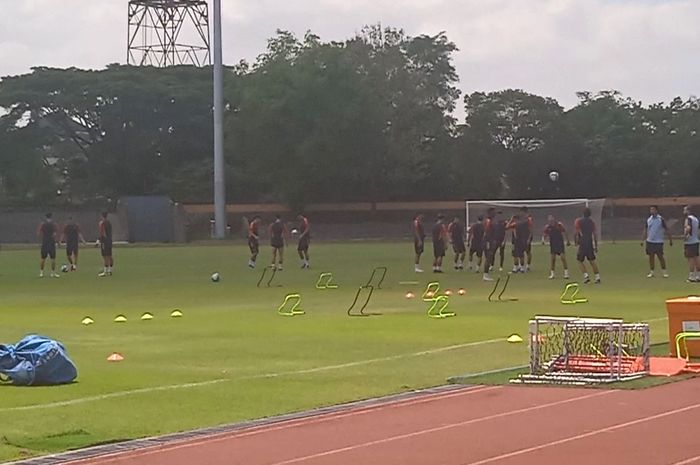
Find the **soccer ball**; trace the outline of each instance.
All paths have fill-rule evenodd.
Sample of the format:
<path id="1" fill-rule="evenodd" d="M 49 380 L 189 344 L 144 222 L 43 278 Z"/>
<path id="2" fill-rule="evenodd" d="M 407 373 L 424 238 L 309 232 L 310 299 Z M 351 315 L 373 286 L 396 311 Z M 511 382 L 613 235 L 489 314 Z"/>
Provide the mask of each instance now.
<path id="1" fill-rule="evenodd" d="M 291 234 L 295 235 L 298 234 L 298 230 L 296 229 L 292 229 L 291 232 Z"/>
<path id="2" fill-rule="evenodd" d="M 220 274 L 217 272 L 216 272 L 212 274 L 211 277 L 212 282 L 219 282 L 220 280 Z"/>
<path id="3" fill-rule="evenodd" d="M 559 173 L 556 171 L 552 171 L 549 173 L 549 177 L 552 182 L 554 182 L 558 181 L 559 177 Z"/>
<path id="4" fill-rule="evenodd" d="M 65 264 L 64 263 L 61 267 L 61 271 L 65 273 L 69 271 L 69 266 Z"/>

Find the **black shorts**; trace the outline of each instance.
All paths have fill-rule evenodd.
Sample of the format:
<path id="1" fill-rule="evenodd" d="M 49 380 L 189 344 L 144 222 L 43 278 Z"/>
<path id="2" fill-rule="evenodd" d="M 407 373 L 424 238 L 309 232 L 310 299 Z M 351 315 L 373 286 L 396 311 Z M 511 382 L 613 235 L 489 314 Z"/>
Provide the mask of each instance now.
<path id="1" fill-rule="evenodd" d="M 67 243 L 66 246 L 66 253 L 68 257 L 70 257 L 74 255 L 78 256 L 79 247 L 78 243 Z"/>
<path id="2" fill-rule="evenodd" d="M 42 244 L 41 251 L 41 259 L 45 259 L 49 256 L 52 260 L 56 258 L 56 248 L 55 243 L 51 242 L 53 243 L 46 243 Z"/>
<path id="3" fill-rule="evenodd" d="M 596 257 L 594 249 L 592 245 L 580 245 L 577 254 L 577 261 L 582 262 L 586 259 L 590 261 L 596 260 Z"/>
<path id="4" fill-rule="evenodd" d="M 466 252 L 466 247 L 464 242 L 453 242 L 453 249 L 456 254 L 461 254 Z"/>
<path id="5" fill-rule="evenodd" d="M 528 243 L 523 241 L 516 241 L 513 245 L 513 251 L 512 253 L 514 258 L 523 258 L 527 249 L 528 245 Z"/>
<path id="6" fill-rule="evenodd" d="M 304 237 L 299 239 L 297 250 L 300 251 L 308 251 L 310 242 L 310 237 L 308 236 L 304 236 Z"/>
<path id="7" fill-rule="evenodd" d="M 414 249 L 415 253 L 419 255 L 423 253 L 424 251 L 424 241 L 422 241 L 414 240 Z"/>
<path id="8" fill-rule="evenodd" d="M 112 241 L 110 240 L 102 240 L 100 243 L 102 257 L 108 257 L 112 256 Z"/>
<path id="9" fill-rule="evenodd" d="M 484 250 L 483 244 L 479 243 L 472 243 L 470 247 L 469 254 L 472 255 L 476 254 L 478 256 L 477 257 L 481 258 L 483 254 Z"/>
<path id="10" fill-rule="evenodd" d="M 550 242 L 550 254 L 553 255 L 563 255 L 565 252 L 564 242 Z"/>
<path id="11" fill-rule="evenodd" d="M 257 255 L 259 252 L 259 240 L 253 237 L 249 237 L 248 239 L 248 243 L 251 254 Z"/>
<path id="12" fill-rule="evenodd" d="M 664 244 L 662 243 L 656 243 L 648 242 L 647 240 L 645 250 L 647 255 L 651 256 L 656 255 L 660 257 L 663 257 L 664 253 Z"/>
<path id="13" fill-rule="evenodd" d="M 684 254 L 686 258 L 694 258 L 699 256 L 699 254 L 700 244 L 686 244 L 684 247 Z"/>
<path id="14" fill-rule="evenodd" d="M 436 258 L 444 257 L 445 255 L 445 244 L 441 241 L 437 242 L 433 242 L 433 246 L 434 256 Z"/>
<path id="15" fill-rule="evenodd" d="M 271 244 L 272 247 L 276 249 L 280 249 L 284 248 L 284 243 L 283 239 L 279 238 L 281 239 L 272 239 L 270 244 Z"/>

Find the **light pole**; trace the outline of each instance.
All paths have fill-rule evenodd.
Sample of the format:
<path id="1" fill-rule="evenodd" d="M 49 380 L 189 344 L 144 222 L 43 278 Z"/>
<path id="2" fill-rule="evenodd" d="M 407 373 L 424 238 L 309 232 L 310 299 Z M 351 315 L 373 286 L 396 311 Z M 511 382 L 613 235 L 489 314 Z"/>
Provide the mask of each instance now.
<path id="1" fill-rule="evenodd" d="M 221 0 L 213 0 L 214 8 L 214 39 L 213 43 L 214 53 L 213 82 L 213 92 L 214 100 L 213 104 L 214 114 L 214 209 L 215 221 L 214 236 L 218 239 L 224 239 L 226 231 L 226 196 L 223 131 L 223 78 Z"/>

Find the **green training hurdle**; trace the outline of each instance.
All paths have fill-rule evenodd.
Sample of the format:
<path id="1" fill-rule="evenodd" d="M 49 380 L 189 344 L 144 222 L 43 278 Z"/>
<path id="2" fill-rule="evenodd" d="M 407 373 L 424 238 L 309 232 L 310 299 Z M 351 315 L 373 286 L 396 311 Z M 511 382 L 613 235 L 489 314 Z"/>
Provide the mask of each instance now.
<path id="1" fill-rule="evenodd" d="M 690 360 L 688 353 L 687 344 L 687 339 L 700 339 L 700 332 L 692 331 L 690 332 L 681 332 L 676 335 L 675 340 L 676 350 L 676 354 L 677 358 L 685 358 L 686 362 Z M 685 354 L 685 357 L 681 357 L 681 345 L 682 343 Z"/>
<path id="2" fill-rule="evenodd" d="M 369 303 L 374 291 L 374 287 L 370 285 L 364 285 L 359 287 L 353 302 L 347 311 L 347 315 L 352 317 L 356 317 L 377 316 L 382 314 L 380 313 L 372 312 L 374 313 L 364 312 Z M 360 308 L 359 311 L 353 311 L 359 299 L 359 297 L 363 290 L 368 289 L 367 297 L 364 303 Z"/>
<path id="3" fill-rule="evenodd" d="M 305 314 L 305 311 L 298 308 L 301 301 L 301 295 L 297 293 L 292 294 L 287 294 L 283 302 L 278 309 L 278 314 L 282 316 L 294 316 L 301 315 Z M 289 309 L 286 308 L 289 301 L 294 301 Z"/>
<path id="4" fill-rule="evenodd" d="M 589 299 L 585 298 L 581 298 L 577 297 L 580 291 L 580 287 L 578 283 L 574 282 L 566 285 L 564 290 L 560 297 L 561 304 L 574 304 L 587 303 Z M 570 290 L 572 291 L 570 296 L 568 295 Z"/>
<path id="5" fill-rule="evenodd" d="M 316 285 L 315 284 L 316 289 L 320 290 L 337 289 L 339 286 L 333 282 L 333 274 L 330 272 L 324 272 L 319 275 Z"/>
<path id="6" fill-rule="evenodd" d="M 493 299 L 493 297 L 497 291 L 502 280 L 499 276 L 495 282 L 494 287 L 488 297 L 488 302 L 513 302 L 518 301 L 518 298 L 504 298 L 503 296 L 509 284 L 511 277 L 509 273 L 505 280 L 502 288 L 496 299 Z"/>
<path id="7" fill-rule="evenodd" d="M 430 318 L 437 319 L 441 319 L 456 316 L 457 313 L 445 311 L 449 305 L 449 297 L 444 295 L 439 295 L 434 298 L 430 307 L 428 308 L 427 315 Z"/>
<path id="8" fill-rule="evenodd" d="M 433 302 L 435 299 L 440 288 L 439 282 L 429 282 L 426 287 L 425 291 L 422 295 L 422 300 L 426 302 Z"/>
<path id="9" fill-rule="evenodd" d="M 271 287 L 271 284 L 275 277 L 277 272 L 277 268 L 275 267 L 265 267 L 258 282 L 257 283 L 256 287 L 260 288 L 261 284 L 263 281 L 266 275 L 268 270 L 271 270 L 271 274 L 266 284 L 268 286 L 266 287 Z"/>
<path id="10" fill-rule="evenodd" d="M 365 285 L 366 286 L 372 286 L 377 289 L 381 289 L 381 286 L 385 279 L 388 271 L 387 267 L 383 266 L 374 268 L 372 272 L 370 277 Z M 381 272 L 381 276 L 377 284 L 373 284 L 373 281 L 377 272 Z"/>

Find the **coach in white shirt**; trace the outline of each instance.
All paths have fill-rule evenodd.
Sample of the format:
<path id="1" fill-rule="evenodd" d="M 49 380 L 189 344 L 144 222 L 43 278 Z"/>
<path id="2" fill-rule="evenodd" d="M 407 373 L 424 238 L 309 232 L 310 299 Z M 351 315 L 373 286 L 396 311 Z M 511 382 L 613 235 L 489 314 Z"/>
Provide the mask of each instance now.
<path id="1" fill-rule="evenodd" d="M 641 245 L 644 247 L 649 258 L 649 264 L 650 270 L 646 278 L 653 278 L 655 267 L 655 257 L 658 257 L 662 272 L 662 276 L 667 279 L 669 275 L 666 268 L 666 262 L 664 256 L 664 236 L 667 235 L 669 240 L 669 246 L 673 245 L 672 237 L 668 230 L 665 220 L 659 213 L 656 204 L 649 207 L 650 215 L 645 222 Z"/>

